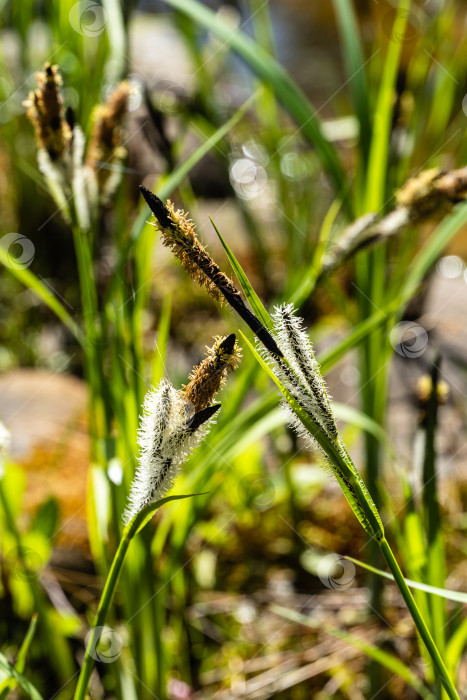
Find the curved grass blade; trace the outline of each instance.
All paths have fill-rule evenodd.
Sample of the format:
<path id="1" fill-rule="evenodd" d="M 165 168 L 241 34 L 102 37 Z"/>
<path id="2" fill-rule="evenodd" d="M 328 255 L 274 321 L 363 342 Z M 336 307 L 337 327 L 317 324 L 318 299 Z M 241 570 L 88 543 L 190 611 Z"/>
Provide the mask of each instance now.
<path id="1" fill-rule="evenodd" d="M 329 459 L 329 463 L 336 478 L 348 502 L 357 518 L 367 533 L 378 541 L 384 537 L 384 529 L 380 518 L 375 508 L 360 476 L 353 465 L 345 460 L 334 443 L 330 441 L 326 434 L 312 418 L 305 412 L 283 384 L 275 375 L 271 369 L 241 331 L 240 332 L 244 341 L 249 347 L 259 363 L 278 387 L 285 399 L 307 430 L 313 437 Z"/>
<path id="2" fill-rule="evenodd" d="M 409 269 L 404 287 L 402 291 L 402 296 L 410 298 L 416 291 L 420 283 L 427 272 L 443 252 L 446 247 L 463 226 L 467 225 L 467 203 L 464 202 L 459 204 L 455 207 L 450 215 L 443 219 L 428 239 L 416 256 Z"/>
<path id="3" fill-rule="evenodd" d="M 411 580 L 406 578 L 405 581 L 410 588 L 417 589 L 446 599 L 465 604 L 467 604 L 467 593 L 437 587 Z M 346 558 L 369 571 L 394 582 L 394 577 L 388 573 L 361 561 L 348 556 Z"/>
<path id="4" fill-rule="evenodd" d="M 342 207 L 342 202 L 340 198 L 335 198 L 328 210 L 321 224 L 318 240 L 311 262 L 304 271 L 299 271 L 299 282 L 292 287 L 293 292 L 286 295 L 295 306 L 300 306 L 312 293 L 320 276 L 322 269 L 322 259 L 329 241 L 332 228 L 339 213 Z"/>
<path id="5" fill-rule="evenodd" d="M 465 617 L 450 638 L 446 645 L 446 663 L 448 670 L 454 678 L 455 678 L 457 669 L 467 643 L 467 617 Z"/>
<path id="6" fill-rule="evenodd" d="M 34 613 L 23 641 L 17 655 L 14 667 L 16 672 L 19 674 L 23 674 L 25 668 L 27 656 L 36 630 L 38 617 L 37 613 Z M 9 678 L 0 683 L 0 700 L 6 700 L 8 697 L 10 692 L 15 688 L 18 682 L 15 678 Z"/>
<path id="7" fill-rule="evenodd" d="M 28 679 L 27 679 L 21 674 L 15 668 L 0 651 L 0 672 L 2 672 L 9 678 L 15 681 L 27 695 L 32 700 L 44 700 L 42 696 Z"/>
<path id="8" fill-rule="evenodd" d="M 22 643 L 17 655 L 15 664 L 15 668 L 18 672 L 23 673 L 25 668 L 27 658 L 32 641 L 34 637 L 37 625 L 38 615 L 36 612 L 32 616 L 28 629 Z"/>
<path id="9" fill-rule="evenodd" d="M 364 412 L 352 406 L 333 401 L 333 407 L 336 418 L 344 421 L 374 436 L 384 447 L 388 452 L 394 454 L 394 449 L 387 431 L 378 423 Z"/>
<path id="10" fill-rule="evenodd" d="M 303 136 L 314 146 L 326 171 L 333 182 L 336 192 L 344 197 L 344 205 L 350 217 L 352 208 L 346 191 L 344 175 L 335 150 L 322 134 L 317 112 L 283 67 L 260 46 L 241 31 L 233 29 L 211 10 L 195 0 L 164 0 L 172 7 L 186 14 L 209 31 L 213 33 L 233 49 L 263 81 L 272 87 L 278 99 L 295 119 Z"/>
<path id="11" fill-rule="evenodd" d="M 300 613 L 288 609 L 278 605 L 272 605 L 270 609 L 274 613 L 287 619 L 312 628 L 322 630 L 325 634 L 329 634 L 362 651 L 364 654 L 403 679 L 407 684 L 415 689 L 424 700 L 435 700 L 435 697 L 413 672 L 401 661 L 396 657 L 384 650 L 343 630 L 329 626 L 320 621 L 315 621 Z"/>
<path id="12" fill-rule="evenodd" d="M 212 224 L 223 246 L 242 289 L 251 308 L 255 314 L 266 328 L 271 329 L 273 324 L 269 314 L 254 290 L 240 264 L 226 243 L 213 220 L 209 217 Z"/>
<path id="13" fill-rule="evenodd" d="M 70 331 L 82 346 L 84 343 L 84 337 L 79 327 L 72 318 L 65 308 L 49 290 L 45 284 L 28 268 L 15 267 L 11 262 L 6 250 L 0 244 L 0 261 L 11 273 L 17 279 L 27 288 L 29 289 L 47 305 L 64 324 Z"/>

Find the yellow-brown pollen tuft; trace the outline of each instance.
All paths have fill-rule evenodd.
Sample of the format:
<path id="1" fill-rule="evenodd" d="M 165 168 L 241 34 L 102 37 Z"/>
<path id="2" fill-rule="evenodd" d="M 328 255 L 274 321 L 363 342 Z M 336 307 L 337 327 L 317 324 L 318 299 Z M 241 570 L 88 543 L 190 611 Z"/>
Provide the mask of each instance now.
<path id="1" fill-rule="evenodd" d="M 431 397 L 433 390 L 433 384 L 431 376 L 428 374 L 423 374 L 418 380 L 416 389 L 417 397 L 420 407 L 425 407 L 428 403 Z M 449 394 L 449 385 L 443 380 L 438 380 L 436 388 L 437 401 L 439 405 L 444 405 L 447 401 Z"/>
<path id="2" fill-rule="evenodd" d="M 411 210 L 412 218 L 418 218 L 430 215 L 445 203 L 446 197 L 438 190 L 437 185 L 443 173 L 436 168 L 423 171 L 408 180 L 401 189 L 396 192 L 396 202 L 398 206 L 406 206 Z"/>
<path id="3" fill-rule="evenodd" d="M 219 268 L 196 236 L 194 223 L 185 214 L 184 210 L 175 210 L 174 206 L 169 199 L 165 206 L 167 221 L 156 219 L 154 224 L 161 234 L 163 244 L 170 249 L 180 261 L 185 269 L 195 281 L 206 288 L 211 297 L 218 301 L 223 301 L 223 297 L 218 285 L 222 285 L 230 289 L 232 294 L 238 294 L 231 281 Z M 214 276 L 215 281 L 210 277 Z"/>
<path id="4" fill-rule="evenodd" d="M 28 107 L 26 115 L 34 126 L 37 140 L 39 147 L 46 150 L 51 160 L 54 161 L 60 158 L 68 147 L 72 138 L 71 128 L 64 118 L 63 109 L 63 100 L 60 88 L 62 81 L 59 73 L 58 66 L 46 63 L 42 71 L 36 74 L 38 88 L 30 93 L 24 104 Z"/>
<path id="5" fill-rule="evenodd" d="M 102 165 L 122 160 L 126 155 L 126 150 L 123 145 L 122 132 L 122 123 L 128 108 L 128 100 L 131 93 L 131 84 L 127 81 L 122 81 L 110 95 L 104 105 L 99 105 L 94 109 L 92 130 L 86 157 L 86 164 L 96 171 L 98 182 L 102 188 L 109 178 L 112 171 L 107 168 L 103 168 Z"/>
<path id="6" fill-rule="evenodd" d="M 234 334 L 226 337 L 216 336 L 214 345 L 207 349 L 206 356 L 199 366 L 195 367 L 190 375 L 190 381 L 188 385 L 184 386 L 181 392 L 184 398 L 193 405 L 195 412 L 203 410 L 209 406 L 224 383 L 228 372 L 236 369 L 241 358 L 241 352 Z"/>

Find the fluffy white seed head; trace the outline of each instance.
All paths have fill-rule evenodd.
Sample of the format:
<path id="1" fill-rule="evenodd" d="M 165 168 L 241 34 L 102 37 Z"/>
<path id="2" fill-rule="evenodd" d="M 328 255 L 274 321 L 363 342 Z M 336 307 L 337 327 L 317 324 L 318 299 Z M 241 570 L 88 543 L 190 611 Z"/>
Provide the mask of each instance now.
<path id="1" fill-rule="evenodd" d="M 123 516 L 125 525 L 144 507 L 159 500 L 171 487 L 181 465 L 193 449 L 197 447 L 208 431 L 213 419 L 208 420 L 195 430 L 191 430 L 187 424 L 194 414 L 194 409 L 168 381 L 163 379 L 157 388 L 150 388 L 145 397 L 138 435 L 138 443 L 140 447 L 139 462 L 130 492 L 128 505 Z"/>
<path id="2" fill-rule="evenodd" d="M 287 363 L 263 350 L 263 355 L 274 368 L 275 373 L 300 405 L 321 428 L 334 443 L 338 437 L 337 429 L 325 383 L 321 375 L 319 366 L 314 356 L 312 345 L 307 333 L 303 328 L 303 322 L 301 318 L 296 316 L 293 304 L 276 307 L 273 317 L 274 325 L 273 336 L 282 351 Z M 292 420 L 293 426 L 302 434 L 292 412 L 286 411 Z"/>

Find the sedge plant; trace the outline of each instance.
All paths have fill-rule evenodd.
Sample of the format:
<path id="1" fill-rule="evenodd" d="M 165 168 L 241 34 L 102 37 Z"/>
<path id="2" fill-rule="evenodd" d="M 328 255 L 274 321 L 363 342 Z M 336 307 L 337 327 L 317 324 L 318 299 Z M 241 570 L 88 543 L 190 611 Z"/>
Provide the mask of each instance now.
<path id="1" fill-rule="evenodd" d="M 180 390 L 176 390 L 167 379 L 163 379 L 157 388 L 151 387 L 145 397 L 138 436 L 140 451 L 137 469 L 123 516 L 125 527 L 108 575 L 90 634 L 87 639 L 86 651 L 73 700 L 84 700 L 93 666 L 100 632 L 109 611 L 130 542 L 164 503 L 189 496 L 164 496 L 172 486 L 179 469 L 188 456 L 205 437 L 220 407 L 220 403 L 212 404 L 213 399 L 225 381 L 227 372 L 236 369 L 241 355 L 235 337 L 232 333 L 225 338 L 217 337 L 212 347 L 208 349 L 206 357 L 192 372 L 189 383 Z"/>
<path id="2" fill-rule="evenodd" d="M 145 304 L 148 285 L 140 276 L 147 274 L 147 241 L 146 210 L 136 219 L 128 241 L 119 241 L 119 215 L 114 236 L 119 259 L 107 288 L 103 291 L 96 274 L 99 264 L 103 212 L 110 206 L 117 207 L 115 194 L 122 179 L 122 163 L 126 153 L 124 124 L 131 87 L 125 80 L 110 92 L 106 102 L 94 108 L 90 125 L 81 129 L 65 102 L 59 68 L 47 62 L 37 76 L 37 85 L 27 100 L 27 116 L 34 126 L 38 150 L 38 166 L 56 205 L 55 215 L 61 215 L 73 233 L 82 303 L 82 322 L 73 317 L 61 301 L 33 270 L 10 264 L 7 250 L 0 246 L 0 261 L 24 285 L 36 294 L 60 320 L 75 339 L 82 354 L 84 374 L 89 388 L 89 412 L 91 447 L 91 467 L 89 471 L 89 538 L 96 568 L 105 581 L 112 564 L 106 545 L 109 538 L 117 544 L 136 510 L 145 505 L 140 500 L 142 491 L 161 496 L 160 488 L 147 483 L 147 472 L 139 468 L 135 457 L 138 409 L 144 398 L 144 366 L 140 317 Z M 164 671 L 160 667 L 162 655 L 157 652 L 158 666 L 151 663 L 158 612 L 165 603 L 152 597 L 157 584 L 153 576 L 142 576 L 151 560 L 151 540 L 144 532 L 130 552 L 131 564 L 123 574 L 125 581 L 123 607 L 131 622 L 133 637 L 142 640 L 141 648 L 135 643 L 134 661 L 141 677 L 147 685 L 163 684 Z M 168 194 L 179 185 L 196 164 L 241 118 L 251 103 L 251 99 L 184 160 L 161 185 L 160 192 Z M 66 633 L 56 624 L 51 659 L 61 685 L 73 674 L 73 659 Z M 203 387 L 207 382 L 213 395 L 218 390 L 223 378 L 223 357 L 234 341 L 231 337 L 224 348 L 220 338 L 215 343 L 216 367 L 211 367 L 209 357 L 202 363 Z M 197 412 L 208 421 L 211 409 L 197 389 L 199 383 L 190 381 L 186 389 L 186 422 Z M 51 638 L 51 623 L 48 607 L 34 603 L 39 612 L 38 633 L 46 640 Z M 108 466 L 112 458 L 122 465 L 123 483 L 114 483 L 109 477 Z M 203 431 L 197 415 L 186 436 L 189 444 Z M 20 535 L 10 514 L 5 499 L 6 523 L 15 542 Z M 134 482 L 126 518 L 122 521 L 125 496 L 136 471 L 138 476 Z M 174 474 L 181 453 L 175 452 L 167 468 L 167 478 Z M 159 385 L 163 373 L 154 363 L 153 384 Z M 39 580 L 28 576 L 29 585 L 43 594 Z M 134 278 L 127 282 L 129 261 L 134 262 Z M 143 617 L 138 611 L 148 599 L 152 601 Z M 178 451 L 186 449 L 178 443 Z M 163 364 L 164 355 L 157 355 Z"/>
<path id="3" fill-rule="evenodd" d="M 440 652 L 405 580 L 395 556 L 386 538 L 382 519 L 368 490 L 339 435 L 331 402 L 309 339 L 292 304 L 279 305 L 271 318 L 254 292 L 250 292 L 251 310 L 245 303 L 240 293 L 206 250 L 196 235 L 193 224 L 183 211 L 175 209 L 170 201 L 165 204 L 154 194 L 141 185 L 141 191 L 155 218 L 155 225 L 159 230 L 163 244 L 170 248 L 190 275 L 216 299 L 225 299 L 257 337 L 257 348 L 245 340 L 261 365 L 282 393 L 282 404 L 288 415 L 291 425 L 309 446 L 317 444 L 329 469 L 337 480 L 352 510 L 367 534 L 376 545 L 386 561 L 447 694 L 454 700 L 459 698 Z"/>
<path id="4" fill-rule="evenodd" d="M 419 52 L 424 61 L 412 61 L 407 70 L 409 88 L 416 95 L 414 116 L 411 121 L 415 139 L 414 157 L 398 159 L 396 152 L 377 152 L 389 140 L 392 126 L 388 115 L 377 136 L 373 136 L 370 104 L 376 103 L 373 86 L 386 96 L 377 100 L 379 119 L 383 118 L 394 79 L 399 47 L 393 46 L 388 56 L 390 63 L 381 82 L 384 51 L 378 52 L 369 64 L 360 43 L 355 17 L 352 25 L 352 0 L 336 0 L 347 67 L 348 86 L 361 129 L 358 146 L 362 151 L 362 158 L 356 161 L 356 180 L 359 202 L 348 187 L 336 145 L 325 138 L 318 110 L 305 97 L 273 57 L 274 48 L 261 31 L 268 6 L 251 0 L 252 11 L 262 8 L 255 16 L 255 41 L 240 30 L 233 32 L 232 27 L 196 0 L 170 0 L 169 4 L 190 15 L 193 21 L 209 28 L 209 34 L 223 38 L 225 52 L 230 47 L 243 58 L 268 90 L 257 111 L 262 133 L 271 140 L 269 150 L 274 150 L 286 132 L 283 116 L 273 102 L 274 97 L 279 100 L 301 128 L 300 134 L 314 148 L 309 151 L 333 184 L 334 194 L 345 199 L 344 208 L 347 218 L 377 207 L 375 203 L 369 202 L 367 189 L 373 185 L 368 160 L 389 176 L 388 187 L 396 179 L 399 184 L 430 156 L 429 166 L 439 165 L 439 158 L 433 159 L 453 131 L 446 132 L 456 83 L 446 76 L 443 65 L 447 65 L 462 86 L 460 51 L 454 68 L 445 60 L 453 46 L 453 41 L 439 42 L 443 24 L 453 27 L 452 3 L 446 3 L 442 12 L 433 14 L 434 32 L 426 28 L 423 47 Z M 30 269 L 16 270 L 15 274 L 28 288 L 33 289 L 84 345 L 84 367 L 91 391 L 93 465 L 91 470 L 92 491 L 102 500 L 104 490 L 97 478 L 99 470 L 106 479 L 105 465 L 116 454 L 125 467 L 124 485 L 120 487 L 110 483 L 111 521 L 110 539 L 119 542 L 124 497 L 133 476 L 137 414 L 144 392 L 141 330 L 142 310 L 147 304 L 152 272 L 149 252 L 153 239 L 153 230 L 146 225 L 147 207 L 142 208 L 128 236 L 124 224 L 130 214 L 125 208 L 125 197 L 117 197 L 113 203 L 115 228 L 113 234 L 118 262 L 103 299 L 96 291 L 97 244 L 100 237 L 99 226 L 92 219 L 96 208 L 88 207 L 91 217 L 91 228 L 74 226 L 83 295 L 84 333 L 59 301 Z M 321 371 L 326 372 L 346 351 L 362 341 L 370 346 L 373 359 L 377 363 L 382 356 L 378 340 L 388 341 L 382 329 L 398 316 L 427 270 L 466 219 L 466 208 L 444 223 L 419 252 L 405 280 L 406 267 L 403 263 L 411 258 L 410 235 L 403 242 L 405 252 L 383 301 L 379 298 L 380 292 L 370 279 L 362 289 L 378 303 L 378 310 L 363 305 L 348 337 L 320 356 Z M 123 572 L 124 580 L 121 598 L 123 614 L 130 619 L 130 633 L 135 641 L 131 662 L 144 683 L 162 696 L 164 691 L 157 685 L 166 675 L 160 664 L 170 668 L 171 661 L 182 648 L 185 659 L 188 654 L 182 642 L 175 652 L 159 641 L 161 629 L 150 614 L 133 618 L 131 614 L 160 585 L 153 575 L 145 575 L 150 568 L 149 527 L 133 544 L 128 554 L 129 561 Z M 173 581 L 171 585 L 181 601 L 186 572 L 176 572 L 182 557 L 186 534 L 212 496 L 210 482 L 210 496 L 181 501 L 177 507 L 167 511 L 156 532 L 151 553 L 160 553 L 169 536 L 171 555 L 167 573 Z M 88 149 L 81 165 L 97 170 L 100 162 L 108 165 L 99 173 L 89 173 L 89 185 L 96 177 L 101 183 L 106 174 L 117 174 L 120 160 L 110 161 L 113 154 L 97 149 L 91 159 L 96 131 L 86 120 L 100 87 L 93 61 L 81 60 L 80 83 L 73 83 L 80 93 L 80 119 L 85 134 L 90 134 Z M 283 296 L 292 300 L 299 306 L 315 288 L 317 277 L 314 262 L 321 263 L 318 255 L 309 263 L 310 256 L 292 226 L 287 235 L 287 253 L 289 260 L 286 291 Z M 226 409 L 234 418 L 212 438 L 224 456 L 228 455 L 240 434 L 244 437 L 253 423 L 266 411 L 272 411 L 276 399 L 271 393 L 260 397 L 255 405 L 235 415 L 235 406 L 239 406 L 249 379 L 244 372 L 241 377 L 242 386 Z M 154 187 L 163 200 L 177 187 L 195 162 L 224 136 L 239 118 L 237 114 L 211 135 L 187 161 Z M 230 303 L 269 342 L 254 317 L 273 335 L 268 314 L 259 304 L 252 291 L 242 284 L 254 315 L 228 285 L 221 293 L 230 292 Z M 107 522 L 90 515 L 90 539 L 97 568 L 105 581 L 111 562 L 107 553 Z M 281 208 L 284 212 L 283 224 L 289 219 L 307 229 L 303 223 L 309 221 L 309 209 L 300 203 L 296 184 L 281 179 Z M 115 33 L 114 13 L 109 11 L 106 30 L 101 39 L 81 39 L 81 35 L 72 31 L 73 39 L 101 45 L 99 57 L 102 63 L 108 50 L 122 61 L 125 55 Z M 206 490 L 206 481 L 199 475 L 214 474 L 217 457 L 205 451 L 189 475 L 187 492 Z M 376 406 L 371 397 L 383 397 L 375 383 L 381 384 L 382 373 L 368 389 L 364 412 L 380 421 L 378 413 L 385 401 Z M 54 12 L 57 3 L 52 2 L 46 11 L 57 18 L 57 36 L 62 37 L 68 26 L 68 9 Z M 377 478 L 376 469 L 365 472 L 365 482 L 373 495 Z M 215 100 L 214 82 L 207 73 L 206 89 L 210 102 Z M 384 269 L 380 253 L 376 252 L 373 278 Z M 69 204 L 76 219 L 75 203 L 81 203 L 78 177 L 76 193 Z M 126 273 L 134 261 L 134 284 L 125 285 Z M 71 143 L 67 126 L 63 125 L 67 161 Z M 171 614 L 171 622 L 178 635 L 181 615 Z M 26 7 L 32 11 L 32 3 L 27 2 L 21 10 L 21 21 L 27 23 Z M 160 610 L 164 608 L 164 596 L 156 596 L 154 604 Z M 271 363 L 276 356 L 270 346 L 264 359 Z M 127 683 L 132 680 L 123 662 L 121 668 Z M 341 211 L 340 201 L 336 200 L 329 213 Z M 312 200 L 312 186 L 306 186 L 307 201 Z M 400 274 L 404 277 L 401 295 L 397 284 Z M 285 386 L 284 369 L 275 365 L 275 372 L 282 371 L 281 380 Z M 193 56 L 199 52 L 199 43 L 193 41 Z M 429 618 L 422 607 L 423 619 L 429 626 Z M 157 661 L 154 665 L 154 648 L 158 644 L 158 650 Z M 417 89 L 418 81 L 427 86 L 423 91 Z M 330 417 L 326 411 L 321 416 L 321 423 Z M 70 118 L 67 125 L 74 133 L 75 127 Z M 380 174 L 378 174 L 378 199 L 381 192 Z M 430 17 L 423 7 L 419 16 Z M 39 631 L 44 619 L 42 613 L 39 617 Z M 458 162 L 464 162 L 459 147 Z M 150 604 L 145 610 L 149 614 L 154 609 Z M 72 146 L 79 145 L 79 133 Z M 164 563 L 158 559 L 158 573 Z M 367 467 L 377 464 L 372 458 Z M 433 623 L 430 632 L 436 638 Z M 371 146 L 372 138 L 380 144 Z M 161 336 L 158 332 L 158 343 L 161 348 Z M 429 93 L 434 83 L 435 94 Z M 379 551 L 379 545 L 375 540 L 375 550 Z M 93 80 L 89 79 L 92 64 Z M 330 422 L 327 429 L 334 433 Z M 118 6 L 111 2 L 105 7 Z M 158 384 L 161 373 L 153 383 Z M 321 237 L 316 250 L 321 248 Z M 101 372 L 105 362 L 106 373 Z M 140 548 L 145 547 L 144 558 Z M 55 664 L 57 655 L 51 655 Z M 331 223 L 332 215 L 325 219 Z M 445 660 L 449 668 L 447 653 Z"/>

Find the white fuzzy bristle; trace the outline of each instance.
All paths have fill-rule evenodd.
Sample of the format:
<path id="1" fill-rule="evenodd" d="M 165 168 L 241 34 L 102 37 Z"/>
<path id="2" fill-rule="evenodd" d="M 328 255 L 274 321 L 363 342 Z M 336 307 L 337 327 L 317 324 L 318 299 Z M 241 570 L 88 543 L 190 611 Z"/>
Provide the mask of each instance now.
<path id="1" fill-rule="evenodd" d="M 163 379 L 157 388 L 152 388 L 147 392 L 143 406 L 143 412 L 138 433 L 138 443 L 140 447 L 139 462 L 131 488 L 127 506 L 123 518 L 125 525 L 144 507 L 159 500 L 171 488 L 180 467 L 192 450 L 196 448 L 207 433 L 212 422 L 212 418 L 193 432 L 186 428 L 187 418 L 186 403 L 182 396 L 167 380 Z"/>

